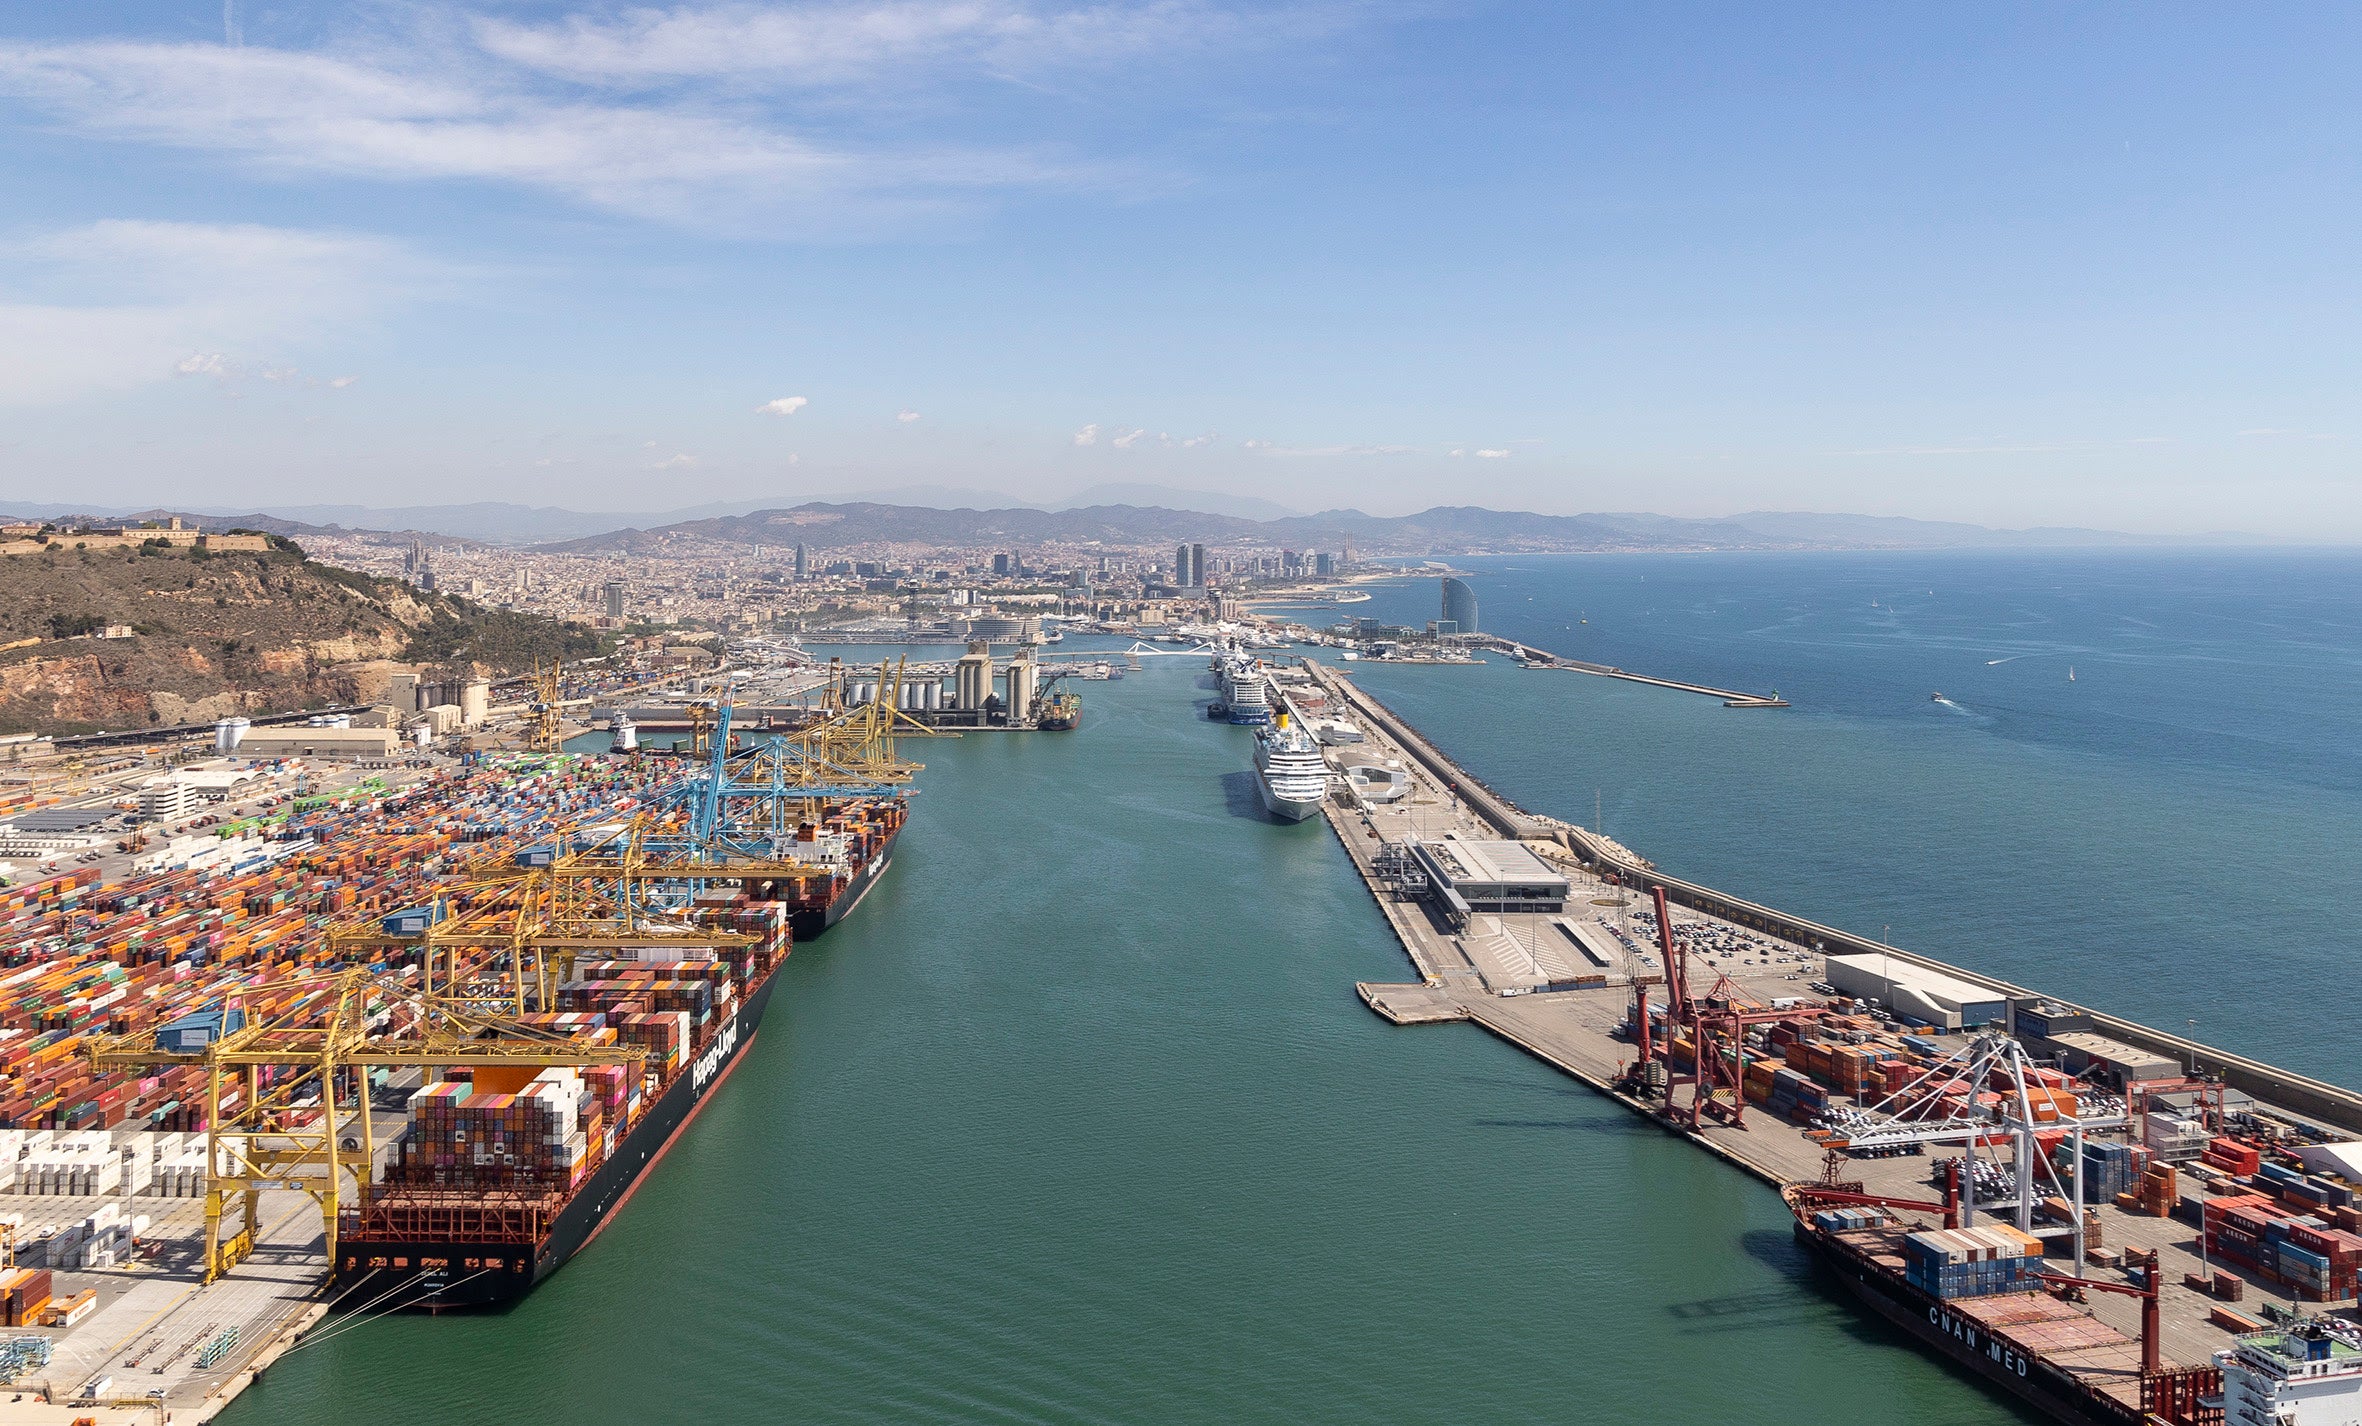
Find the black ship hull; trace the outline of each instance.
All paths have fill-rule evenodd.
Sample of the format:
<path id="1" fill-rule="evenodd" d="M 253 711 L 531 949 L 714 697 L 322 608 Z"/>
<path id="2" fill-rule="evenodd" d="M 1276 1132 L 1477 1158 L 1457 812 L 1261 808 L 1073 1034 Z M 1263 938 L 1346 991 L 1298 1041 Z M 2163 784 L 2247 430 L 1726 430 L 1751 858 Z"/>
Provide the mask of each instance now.
<path id="1" fill-rule="evenodd" d="M 850 912 L 883 875 L 890 865 L 894 848 L 900 831 L 899 826 L 887 834 L 875 851 L 825 906 L 799 907 L 788 918 L 794 941 L 814 940 Z"/>
<path id="2" fill-rule="evenodd" d="M 338 1247 L 334 1286 L 341 1292 L 350 1287 L 355 1308 L 368 1304 L 440 1310 L 496 1306 L 522 1297 L 592 1241 L 741 1060 L 752 1043 L 779 977 L 776 971 L 745 995 L 730 1019 L 576 1192 L 567 1199 L 535 1241 L 518 1241 L 508 1234 L 459 1232 L 398 1238 L 348 1237 Z"/>
<path id="3" fill-rule="evenodd" d="M 1797 1239 L 1839 1283 L 1868 1308 L 1958 1366 L 2070 1426 L 2139 1426 L 2141 1414 L 2093 1391 L 2040 1358 L 1992 1334 L 1984 1325 L 1951 1309 L 1944 1301 L 1876 1265 L 1859 1259 L 1800 1221 L 1795 1230 Z"/>

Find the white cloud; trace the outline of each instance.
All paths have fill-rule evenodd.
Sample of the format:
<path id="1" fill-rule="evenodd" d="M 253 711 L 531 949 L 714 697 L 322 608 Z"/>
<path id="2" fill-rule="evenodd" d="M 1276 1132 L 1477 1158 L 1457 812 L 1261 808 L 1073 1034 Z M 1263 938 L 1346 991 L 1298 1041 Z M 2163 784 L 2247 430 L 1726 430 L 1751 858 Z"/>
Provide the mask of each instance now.
<path id="1" fill-rule="evenodd" d="M 483 50 L 522 67 L 587 83 L 637 88 L 689 79 L 744 78 L 804 87 L 863 85 L 937 77 L 955 69 L 1000 78 L 1141 59 L 1169 62 L 1195 55 L 1229 55 L 1246 46 L 1323 33 L 1344 18 L 1338 6 L 1274 5 L 1232 8 L 1189 0 L 1153 0 L 1060 8 L 1014 0 L 857 0 L 831 4 L 732 3 L 632 9 L 615 18 L 576 17 L 537 26 L 483 17 L 475 22 L 475 37 Z"/>
<path id="2" fill-rule="evenodd" d="M 1208 432 L 1195 436 L 1182 438 L 1179 443 L 1184 448 L 1193 448 L 1203 446 L 1211 443 L 1218 437 L 1218 433 Z"/>
<path id="3" fill-rule="evenodd" d="M 1474 454 L 1480 458 L 1495 459 L 1506 459 L 1512 454 L 1508 449 L 1496 448 L 1489 449 L 1477 449 Z"/>
<path id="4" fill-rule="evenodd" d="M 905 409 L 898 412 L 896 420 L 901 423 L 912 423 L 921 419 L 921 414 L 914 410 Z"/>
<path id="5" fill-rule="evenodd" d="M 1099 424 L 1091 423 L 1080 428 L 1073 434 L 1072 444 L 1076 446 L 1091 446 L 1097 444 L 1100 428 Z"/>
<path id="6" fill-rule="evenodd" d="M 342 390 L 351 386 L 360 379 L 354 375 L 345 375 L 329 379 L 327 385 L 332 389 Z"/>
<path id="7" fill-rule="evenodd" d="M 698 464 L 696 457 L 686 453 L 678 453 L 655 463 L 649 468 L 657 470 L 682 469 L 692 467 Z"/>
<path id="8" fill-rule="evenodd" d="M 1268 440 L 1257 438 L 1249 438 L 1242 442 L 1243 448 L 1253 450 L 1267 450 L 1273 448 L 1273 443 Z"/>
<path id="9" fill-rule="evenodd" d="M 1117 449 L 1130 449 L 1148 433 L 1142 428 L 1115 435 L 1110 442 Z"/>
<path id="10" fill-rule="evenodd" d="M 801 396 L 780 397 L 756 407 L 758 413 L 785 417 L 791 416 L 809 404 L 808 398 Z"/>
<path id="11" fill-rule="evenodd" d="M 940 215 L 981 194 L 1007 189 L 1137 182 L 1131 174 L 1027 149 L 912 140 L 905 125 L 875 140 L 822 138 L 752 101 L 731 103 L 707 92 L 631 99 L 567 82 L 553 31 L 484 22 L 479 35 L 490 51 L 454 41 L 456 13 L 432 4 L 415 9 L 416 32 L 337 52 L 203 43 L 0 41 L 0 90 L 84 135 L 225 155 L 275 177 L 316 174 L 394 181 L 451 180 L 500 182 L 550 192 L 585 205 L 645 218 L 722 230 L 855 233 Z M 586 55 L 598 49 L 598 28 L 579 21 L 566 31 Z M 675 21 L 710 20 L 719 12 L 674 11 Z M 857 127 L 832 113 L 831 131 Z M 518 56 L 550 59 L 523 69 Z"/>
<path id="12" fill-rule="evenodd" d="M 1467 454 L 1464 449 L 1454 449 L 1449 452 L 1450 456 L 1457 458 L 1463 457 Z"/>
<path id="13" fill-rule="evenodd" d="M 288 382 L 299 375 L 285 362 L 259 356 L 318 341 L 355 322 L 411 300 L 448 279 L 449 271 L 421 261 L 396 242 L 342 234 L 266 227 L 111 220 L 0 244 L 0 406 L 49 404 L 188 374 L 228 383 L 252 375 Z"/>

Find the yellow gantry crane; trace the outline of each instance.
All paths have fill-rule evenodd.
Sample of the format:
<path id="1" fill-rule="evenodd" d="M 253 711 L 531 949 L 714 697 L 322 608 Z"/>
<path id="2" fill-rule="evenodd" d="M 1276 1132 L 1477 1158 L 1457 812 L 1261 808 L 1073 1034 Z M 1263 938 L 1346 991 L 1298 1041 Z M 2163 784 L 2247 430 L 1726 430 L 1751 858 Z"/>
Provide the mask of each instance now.
<path id="1" fill-rule="evenodd" d="M 366 1209 L 376 1155 L 367 1070 L 376 1067 L 544 1067 L 625 1064 L 644 1074 L 644 1047 L 591 1045 L 474 1009 L 365 970 L 344 970 L 255 983 L 224 999 L 216 1008 L 138 1035 L 91 1037 L 88 1051 L 93 1065 L 104 1069 L 195 1064 L 207 1072 L 206 1282 L 216 1280 L 252 1252 L 257 1234 L 260 1193 L 267 1186 L 294 1188 L 308 1194 L 323 1210 L 328 1260 L 334 1262 L 348 1175 L 353 1205 Z M 209 1015 L 220 1032 L 198 1046 L 187 1039 L 188 1020 Z M 223 1236 L 233 1200 L 242 1206 L 242 1227 Z M 249 1016 L 246 1005 L 276 1006 Z"/>
<path id="2" fill-rule="evenodd" d="M 563 695 L 561 676 L 563 662 L 553 661 L 545 670 L 537 661 L 534 674 L 535 698 L 529 708 L 533 721 L 528 737 L 532 750 L 543 753 L 555 753 L 561 750 L 560 717 Z"/>
<path id="3" fill-rule="evenodd" d="M 484 1009 L 497 1005 L 516 1014 L 553 1007 L 558 986 L 573 978 L 578 960 L 638 956 L 642 951 L 756 945 L 760 938 L 694 923 L 673 912 L 649 892 L 656 883 L 715 875 L 717 869 L 669 861 L 645 853 L 641 846 L 648 819 L 641 817 L 620 825 L 608 837 L 540 866 L 521 866 L 512 853 L 475 859 L 437 900 L 430 923 L 415 935 L 390 932 L 379 919 L 351 920 L 329 929 L 328 947 L 343 956 L 414 950 L 419 956 L 423 991 Z M 824 869 L 790 860 L 724 868 L 726 877 L 791 878 L 824 874 Z"/>

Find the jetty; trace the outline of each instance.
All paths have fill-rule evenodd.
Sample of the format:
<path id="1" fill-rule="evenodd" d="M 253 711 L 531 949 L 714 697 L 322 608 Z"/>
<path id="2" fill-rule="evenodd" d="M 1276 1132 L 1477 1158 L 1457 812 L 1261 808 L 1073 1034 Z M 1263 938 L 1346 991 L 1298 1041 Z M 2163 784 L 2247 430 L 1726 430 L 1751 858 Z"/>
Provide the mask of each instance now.
<path id="1" fill-rule="evenodd" d="M 1559 656 L 1550 652 L 1496 635 L 1462 636 L 1462 641 L 1508 654 L 1527 669 L 1561 670 L 1600 676 L 1713 697 L 1734 708 L 1784 708 L 1792 706 L 1775 691 L 1768 696 L 1633 672 L 1609 665 Z"/>
<path id="2" fill-rule="evenodd" d="M 1306 660 L 1306 671 L 1366 736 L 1357 753 L 1398 761 L 1412 773 L 1413 792 L 1392 804 L 1360 805 L 1344 794 L 1327 803 L 1325 817 L 1399 942 L 1417 978 L 1403 983 L 1363 982 L 1355 988 L 1368 1009 L 1399 1026 L 1471 1022 L 1769 1186 L 1818 1181 L 1833 1168 L 1831 1152 L 1802 1126 L 1750 1103 L 1737 1124 L 1673 1112 L 1666 1099 L 1627 1092 L 1626 1073 L 1638 1055 L 1625 1030 L 1636 991 L 1666 982 L 1650 909 L 1655 891 L 1664 890 L 1696 989 L 1708 983 L 1761 1004 L 1826 997 L 1830 954 L 1887 956 L 1898 979 L 1914 968 L 1955 979 L 2018 1012 L 2077 1016 L 2118 1053 L 2216 1079 L 2248 1112 L 2296 1131 L 2362 1138 L 2362 1095 L 1912 951 L 1882 944 L 1674 876 L 1598 832 L 1527 811 L 1464 770 L 1337 667 Z M 2105 1277 L 2124 1247 L 2155 1250 L 2162 1267 L 2161 1340 L 2166 1358 L 2197 1367 L 2234 1341 L 2216 1295 L 2186 1285 L 2213 1281 L 2226 1265 L 2203 1254 L 2193 1197 L 2162 1218 L 2102 1201 L 2091 1206 L 2099 1249 L 2088 1272 Z M 1473 849 L 1488 865 L 1504 864 L 1514 846 L 1563 879 L 1563 904 L 1527 911 L 1459 906 L 1419 874 L 1436 845 Z M 1930 1156 L 1837 1160 L 1870 1194 L 1930 1198 Z M 2138 1306 L 2128 1298 L 2094 1293 L 2092 1311 L 2122 1333 L 2138 1335 Z M 2285 1289 L 2259 1279 L 2245 1300 L 2285 1298 Z"/>

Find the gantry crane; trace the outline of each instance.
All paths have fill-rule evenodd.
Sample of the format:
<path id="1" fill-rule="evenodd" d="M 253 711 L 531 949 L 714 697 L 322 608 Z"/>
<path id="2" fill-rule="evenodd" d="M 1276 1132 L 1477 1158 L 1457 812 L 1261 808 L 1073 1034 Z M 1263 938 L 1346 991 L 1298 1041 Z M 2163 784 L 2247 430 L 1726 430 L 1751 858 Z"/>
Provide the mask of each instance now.
<path id="1" fill-rule="evenodd" d="M 552 1009 L 558 986 L 573 977 L 580 958 L 636 957 L 643 951 L 681 948 L 751 947 L 760 943 L 756 936 L 699 925 L 680 914 L 692 898 L 679 890 L 712 870 L 677 866 L 638 855 L 629 828 L 618 834 L 623 846 L 612 853 L 604 841 L 533 867 L 491 858 L 474 863 L 437 902 L 427 925 L 417 933 L 394 933 L 381 919 L 351 920 L 329 930 L 329 947 L 347 956 L 409 951 L 417 955 L 423 991 L 488 1012 Z M 799 862 L 783 861 L 752 870 L 732 868 L 733 877 L 810 875 L 817 869 Z"/>
<path id="2" fill-rule="evenodd" d="M 532 750 L 543 753 L 555 753 L 561 750 L 562 662 L 554 660 L 546 669 L 536 662 L 534 677 L 534 699 L 528 710 L 534 719 L 527 739 Z"/>
<path id="3" fill-rule="evenodd" d="M 207 1073 L 206 1282 L 217 1280 L 253 1250 L 261 1190 L 273 1186 L 299 1189 L 323 1210 L 328 1259 L 335 1261 L 345 1177 L 352 1177 L 354 1200 L 367 1203 L 376 1155 L 366 1072 L 371 1067 L 543 1067 L 624 1064 L 643 1074 L 646 1049 L 635 1045 L 596 1046 L 475 1010 L 359 969 L 256 982 L 214 1003 L 221 1033 L 199 1048 L 167 1048 L 190 1017 L 135 1035 L 91 1037 L 87 1051 L 95 1067 L 203 1066 Z M 243 1226 L 225 1239 L 224 1222 L 234 1197 L 243 1205 Z M 249 1015 L 245 1006 L 289 998 L 281 1008 Z M 287 1071 L 266 1085 L 265 1068 Z"/>

